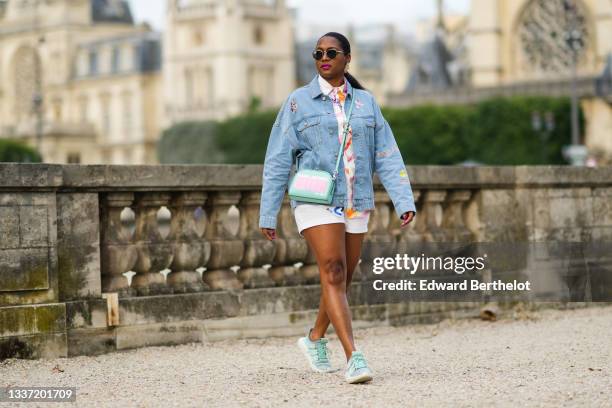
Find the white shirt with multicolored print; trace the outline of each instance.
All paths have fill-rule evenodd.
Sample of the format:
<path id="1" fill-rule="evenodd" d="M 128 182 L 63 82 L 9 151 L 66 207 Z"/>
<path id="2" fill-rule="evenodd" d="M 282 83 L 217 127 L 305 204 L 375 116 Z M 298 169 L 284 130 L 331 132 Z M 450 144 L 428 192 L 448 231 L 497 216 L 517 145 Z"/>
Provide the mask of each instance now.
<path id="1" fill-rule="evenodd" d="M 355 178 L 355 157 L 352 144 L 352 130 L 349 124 L 349 129 L 347 133 L 345 145 L 343 153 L 344 173 L 347 184 L 347 198 L 348 204 L 345 212 L 347 218 L 358 218 L 367 216 L 371 210 L 358 211 L 353 208 L 353 186 Z M 342 143 L 344 126 L 346 122 L 346 117 L 344 109 L 344 105 L 347 90 L 346 81 L 339 87 L 335 87 L 319 75 L 318 80 L 322 93 L 330 97 L 331 99 L 338 124 L 338 136 L 340 143 Z M 330 211 L 337 213 L 339 207 L 329 207 Z"/>

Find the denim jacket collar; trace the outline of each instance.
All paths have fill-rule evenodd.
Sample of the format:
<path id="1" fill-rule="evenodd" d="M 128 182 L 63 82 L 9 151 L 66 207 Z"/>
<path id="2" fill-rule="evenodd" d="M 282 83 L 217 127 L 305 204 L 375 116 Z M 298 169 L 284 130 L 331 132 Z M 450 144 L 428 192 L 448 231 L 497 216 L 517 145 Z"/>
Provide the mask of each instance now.
<path id="1" fill-rule="evenodd" d="M 318 80 L 319 73 L 315 75 L 315 76 L 309 84 L 308 86 L 310 95 L 313 99 L 323 94 L 322 93 Z M 347 95 L 351 95 L 352 98 L 352 92 L 353 88 L 345 76 L 345 81 L 347 85 Z"/>

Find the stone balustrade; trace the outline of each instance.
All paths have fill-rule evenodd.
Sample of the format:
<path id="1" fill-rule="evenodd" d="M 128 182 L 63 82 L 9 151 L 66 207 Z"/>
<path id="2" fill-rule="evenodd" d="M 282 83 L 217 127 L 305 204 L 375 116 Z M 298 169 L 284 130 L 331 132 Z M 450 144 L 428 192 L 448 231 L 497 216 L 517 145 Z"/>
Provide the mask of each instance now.
<path id="1" fill-rule="evenodd" d="M 319 296 L 318 271 L 313 252 L 298 234 L 287 197 L 281 207 L 276 241 L 265 240 L 258 227 L 262 167 L 257 165 L 148 166 L 0 164 L 0 356 L 38 357 L 43 356 L 89 354 L 152 344 L 171 344 L 220 337 L 286 333 L 316 311 Z M 371 262 L 375 258 L 456 243 L 460 251 L 475 243 L 594 242 L 612 242 L 612 168 L 579 168 L 546 166 L 492 167 L 408 166 L 418 210 L 414 223 L 402 230 L 389 197 L 375 178 L 375 208 L 363 246 L 362 261 L 354 278 L 350 296 L 356 320 L 397 324 L 437 312 L 440 316 L 480 305 L 485 298 L 472 303 L 409 302 L 400 294 L 373 295 L 371 288 L 372 274 Z M 509 262 L 518 262 L 519 275 L 538 268 L 538 257 L 510 256 Z M 112 307 L 109 294 L 118 294 L 119 324 L 112 326 L 106 316 Z M 402 278 L 401 270 L 389 271 L 386 277 Z M 611 274 L 605 263 L 602 274 Z"/>

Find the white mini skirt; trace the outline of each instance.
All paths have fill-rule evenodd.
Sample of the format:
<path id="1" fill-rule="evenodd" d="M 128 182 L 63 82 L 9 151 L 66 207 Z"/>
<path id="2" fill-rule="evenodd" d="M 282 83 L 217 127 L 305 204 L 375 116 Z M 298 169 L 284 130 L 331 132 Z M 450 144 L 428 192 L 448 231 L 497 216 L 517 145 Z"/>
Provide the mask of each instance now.
<path id="1" fill-rule="evenodd" d="M 320 204 L 298 204 L 294 210 L 294 216 L 300 236 L 303 236 L 302 231 L 307 228 L 319 225 L 335 223 L 344 223 L 346 233 L 366 233 L 368 230 L 368 224 L 370 215 L 369 211 L 365 216 L 351 218 L 351 219 L 346 218 L 343 207 L 337 207 Z"/>

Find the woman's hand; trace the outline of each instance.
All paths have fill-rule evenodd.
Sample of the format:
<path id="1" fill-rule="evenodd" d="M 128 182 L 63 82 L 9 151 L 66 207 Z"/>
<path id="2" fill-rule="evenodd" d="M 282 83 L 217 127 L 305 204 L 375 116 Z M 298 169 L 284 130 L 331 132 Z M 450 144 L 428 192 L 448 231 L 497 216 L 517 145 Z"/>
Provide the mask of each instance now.
<path id="1" fill-rule="evenodd" d="M 276 239 L 276 234 L 275 229 L 261 228 L 262 233 L 268 240 L 272 240 Z"/>
<path id="2" fill-rule="evenodd" d="M 408 225 L 413 219 L 415 215 L 415 212 L 411 211 L 405 213 L 401 215 L 402 222 L 400 227 L 402 228 Z"/>

